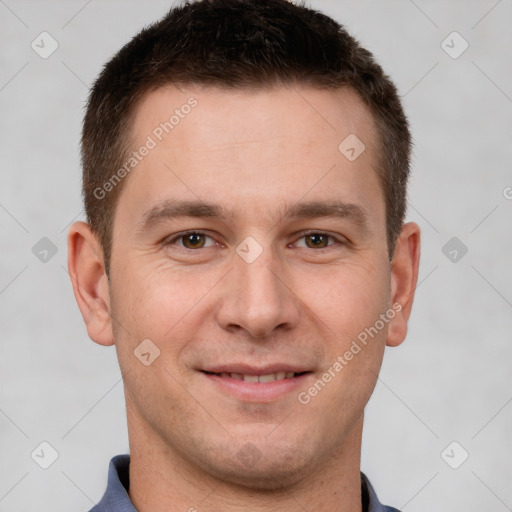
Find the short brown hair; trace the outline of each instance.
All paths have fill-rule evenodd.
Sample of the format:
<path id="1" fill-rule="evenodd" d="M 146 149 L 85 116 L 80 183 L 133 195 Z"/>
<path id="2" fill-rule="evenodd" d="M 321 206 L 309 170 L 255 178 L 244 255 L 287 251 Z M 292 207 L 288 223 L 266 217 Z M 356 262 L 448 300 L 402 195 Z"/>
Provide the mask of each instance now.
<path id="1" fill-rule="evenodd" d="M 406 193 L 411 147 L 409 128 L 396 88 L 371 55 L 334 20 L 319 12 L 285 0 L 201 0 L 174 7 L 159 21 L 143 29 L 107 63 L 92 87 L 88 101 L 83 127 L 81 146 L 83 173 L 83 198 L 88 223 L 98 238 L 103 249 L 107 276 L 109 271 L 115 209 L 123 185 L 123 181 L 102 197 L 97 192 L 123 165 L 130 151 L 129 145 L 130 123 L 137 105 L 146 93 L 169 84 L 199 84 L 224 88 L 259 89 L 277 85 L 300 84 L 328 89 L 350 86 L 357 92 L 373 114 L 380 138 L 381 162 L 378 171 L 385 195 L 387 239 L 390 259 L 403 223 L 406 207 Z"/>

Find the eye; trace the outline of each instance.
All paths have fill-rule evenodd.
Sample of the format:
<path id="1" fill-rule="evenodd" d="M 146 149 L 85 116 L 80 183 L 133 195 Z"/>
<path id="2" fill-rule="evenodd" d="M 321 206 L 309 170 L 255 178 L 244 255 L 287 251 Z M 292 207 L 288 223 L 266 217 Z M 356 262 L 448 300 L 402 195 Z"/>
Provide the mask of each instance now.
<path id="1" fill-rule="evenodd" d="M 211 237 L 203 233 L 194 231 L 192 232 L 183 233 L 168 240 L 164 242 L 164 245 L 177 245 L 180 247 L 187 249 L 198 249 L 215 245 L 215 243 Z M 207 239 L 212 240 L 210 241 L 214 242 L 207 245 Z"/>
<path id="2" fill-rule="evenodd" d="M 319 232 L 308 232 L 302 236 L 299 240 L 304 240 L 304 245 L 296 244 L 300 247 L 312 248 L 321 249 L 334 245 L 338 244 L 342 244 L 342 242 L 331 235 L 325 233 Z"/>
<path id="3" fill-rule="evenodd" d="M 190 250 L 206 248 L 216 245 L 215 241 L 211 236 L 199 231 L 191 231 L 175 235 L 171 238 L 163 242 L 163 246 L 177 246 L 181 248 Z M 298 247 L 314 249 L 322 249 L 336 245 L 344 245 L 343 241 L 329 234 L 321 232 L 310 231 L 302 235 L 294 245 Z"/>

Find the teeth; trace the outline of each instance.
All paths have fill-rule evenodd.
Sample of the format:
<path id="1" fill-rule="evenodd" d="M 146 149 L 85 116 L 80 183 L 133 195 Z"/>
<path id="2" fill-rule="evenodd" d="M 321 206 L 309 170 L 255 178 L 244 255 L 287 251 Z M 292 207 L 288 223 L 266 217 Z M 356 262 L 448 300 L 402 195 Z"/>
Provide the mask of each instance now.
<path id="1" fill-rule="evenodd" d="M 274 374 L 270 374 L 264 375 L 259 376 L 258 381 L 261 382 L 271 382 L 276 380 L 276 377 L 275 372 Z"/>
<path id="2" fill-rule="evenodd" d="M 286 378 L 292 378 L 295 376 L 295 372 L 278 372 L 259 376 L 255 375 L 248 375 L 237 373 L 231 373 L 223 372 L 219 375 L 224 378 L 230 378 L 247 382 L 272 382 L 276 380 L 282 380 Z"/>

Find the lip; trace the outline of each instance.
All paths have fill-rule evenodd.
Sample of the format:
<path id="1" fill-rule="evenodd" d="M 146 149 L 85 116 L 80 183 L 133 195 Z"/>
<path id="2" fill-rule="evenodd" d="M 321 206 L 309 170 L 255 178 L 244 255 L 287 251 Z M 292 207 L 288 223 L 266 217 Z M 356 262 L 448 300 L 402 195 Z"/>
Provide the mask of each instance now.
<path id="1" fill-rule="evenodd" d="M 249 368 L 244 371 L 240 371 L 244 366 L 223 366 L 224 371 L 228 368 L 237 368 L 239 371 L 232 370 L 231 372 L 225 371 L 210 373 L 203 371 L 199 372 L 205 379 L 221 392 L 240 401 L 254 403 L 268 403 L 276 401 L 300 389 L 305 387 L 305 383 L 313 374 L 312 372 L 304 373 L 290 378 L 286 378 L 269 382 L 249 382 L 235 379 L 229 376 L 221 376 L 216 373 L 242 373 L 246 375 L 264 375 L 281 371 L 285 371 L 285 366 L 273 367 L 267 367 L 261 370 L 255 370 L 253 367 L 251 372 Z M 270 368 L 279 368 L 271 372 Z M 291 369 L 288 371 L 299 371 Z"/>
<path id="2" fill-rule="evenodd" d="M 235 363 L 233 364 L 226 364 L 202 368 L 200 371 L 214 373 L 238 373 L 246 375 L 265 375 L 280 372 L 292 372 L 299 373 L 311 371 L 311 368 L 283 363 L 274 363 L 269 365 L 261 366 L 248 365 L 243 363 Z"/>

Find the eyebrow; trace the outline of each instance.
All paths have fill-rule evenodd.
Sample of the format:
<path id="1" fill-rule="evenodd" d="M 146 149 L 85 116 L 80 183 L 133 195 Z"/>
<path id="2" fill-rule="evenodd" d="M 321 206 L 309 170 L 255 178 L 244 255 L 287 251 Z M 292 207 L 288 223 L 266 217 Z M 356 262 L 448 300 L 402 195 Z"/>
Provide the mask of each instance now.
<path id="1" fill-rule="evenodd" d="M 136 226 L 136 233 L 142 233 L 170 220 L 181 217 L 204 218 L 214 218 L 226 221 L 229 215 L 227 210 L 219 205 L 202 201 L 192 201 L 172 200 L 168 199 L 159 203 L 144 213 Z M 277 212 L 277 223 L 295 218 L 306 219 L 325 217 L 332 217 L 346 219 L 357 225 L 361 229 L 366 231 L 368 227 L 368 217 L 366 211 L 359 205 L 338 200 L 314 201 L 296 203 L 279 208 Z"/>

